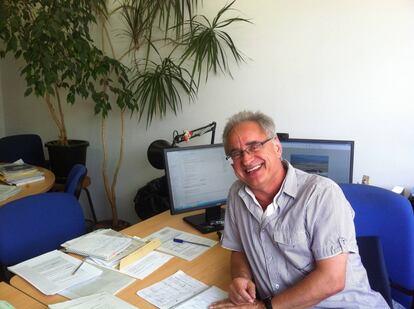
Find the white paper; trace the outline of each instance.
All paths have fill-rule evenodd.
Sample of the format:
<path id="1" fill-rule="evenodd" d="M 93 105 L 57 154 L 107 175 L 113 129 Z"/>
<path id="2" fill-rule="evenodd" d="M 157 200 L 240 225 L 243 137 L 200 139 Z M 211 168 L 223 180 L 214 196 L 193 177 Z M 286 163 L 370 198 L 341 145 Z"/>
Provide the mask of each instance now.
<path id="1" fill-rule="evenodd" d="M 155 251 L 153 251 L 129 265 L 122 270 L 122 272 L 127 274 L 138 279 L 143 279 L 159 268 L 170 260 L 172 256 L 167 254 Z"/>
<path id="2" fill-rule="evenodd" d="M 71 299 L 87 296 L 92 294 L 96 294 L 106 292 L 110 294 L 115 294 L 129 285 L 135 281 L 135 279 L 125 274 L 102 267 L 96 266 L 102 271 L 101 275 L 95 278 L 81 283 L 64 290 L 59 293 L 59 294 Z"/>
<path id="3" fill-rule="evenodd" d="M 204 291 L 190 299 L 174 307 L 174 309 L 208 309 L 209 305 L 215 302 L 228 298 L 228 293 L 218 288 L 218 287 L 213 286 L 208 289 Z"/>
<path id="4" fill-rule="evenodd" d="M 52 309 L 107 309 L 111 308 L 124 309 L 134 309 L 138 307 L 132 305 L 122 300 L 117 297 L 107 293 L 99 293 L 101 294 L 96 294 L 56 304 L 51 305 L 47 306 Z"/>
<path id="5" fill-rule="evenodd" d="M 207 285 L 189 276 L 180 270 L 174 274 L 148 287 L 138 291 L 137 295 L 161 309 L 167 309 L 172 307 L 189 299 L 207 289 L 209 289 Z"/>
<path id="6" fill-rule="evenodd" d="M 96 233 L 92 233 L 85 236 L 74 242 L 71 242 L 69 246 L 66 247 L 66 251 L 76 253 L 83 255 L 97 257 L 102 259 L 107 260 L 111 259 L 121 251 L 125 249 L 129 246 L 131 242 L 131 238 L 126 237 L 124 238 L 105 235 L 100 234 Z"/>
<path id="7" fill-rule="evenodd" d="M 203 244 L 207 245 L 211 247 L 218 243 L 218 242 L 207 238 L 188 233 L 168 227 L 166 227 L 144 238 L 144 240 L 151 240 L 158 237 L 161 241 L 161 246 L 157 248 L 157 250 L 182 258 L 188 261 L 191 261 L 209 249 L 209 247 L 201 246 L 193 244 L 187 243 L 177 243 L 173 241 L 173 238 L 177 238 L 189 241 Z"/>
<path id="8" fill-rule="evenodd" d="M 60 251 L 55 250 L 7 268 L 14 273 L 20 276 L 29 282 L 43 293 L 47 295 L 52 295 L 70 287 L 98 276 L 103 272 L 92 265 L 85 263 L 73 274 L 74 270 L 82 263 L 82 261 Z"/>

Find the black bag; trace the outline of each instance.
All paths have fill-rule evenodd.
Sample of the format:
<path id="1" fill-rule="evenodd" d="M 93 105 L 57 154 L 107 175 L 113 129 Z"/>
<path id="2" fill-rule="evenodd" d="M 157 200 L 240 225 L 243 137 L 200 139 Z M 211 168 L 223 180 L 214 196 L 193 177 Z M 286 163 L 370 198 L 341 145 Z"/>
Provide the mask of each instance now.
<path id="1" fill-rule="evenodd" d="M 135 206 L 135 210 L 138 216 L 141 220 L 145 220 L 166 210 L 170 209 L 170 205 L 168 193 L 168 188 L 166 182 L 166 178 L 165 176 L 158 178 L 151 181 L 137 191 L 137 193 L 134 199 Z"/>

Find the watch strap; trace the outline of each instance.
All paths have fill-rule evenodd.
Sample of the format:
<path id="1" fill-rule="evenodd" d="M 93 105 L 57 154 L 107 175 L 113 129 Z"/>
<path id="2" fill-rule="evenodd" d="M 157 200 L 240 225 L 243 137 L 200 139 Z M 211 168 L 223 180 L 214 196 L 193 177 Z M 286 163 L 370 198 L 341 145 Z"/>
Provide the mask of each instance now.
<path id="1" fill-rule="evenodd" d="M 272 297 L 268 297 L 264 299 L 263 298 L 263 302 L 264 304 L 266 309 L 273 309 L 271 299 L 272 301 Z"/>

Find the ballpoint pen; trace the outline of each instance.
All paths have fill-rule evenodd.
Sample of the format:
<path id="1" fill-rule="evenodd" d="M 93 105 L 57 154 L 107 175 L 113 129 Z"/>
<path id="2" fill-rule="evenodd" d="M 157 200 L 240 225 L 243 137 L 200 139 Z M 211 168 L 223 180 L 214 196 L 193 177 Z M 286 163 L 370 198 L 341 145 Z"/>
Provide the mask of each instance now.
<path id="1" fill-rule="evenodd" d="M 173 238 L 173 241 L 179 243 L 186 243 L 202 246 L 207 247 L 211 247 L 211 246 L 206 244 L 194 242 L 190 241 L 177 238 Z"/>
<path id="2" fill-rule="evenodd" d="M 80 269 L 83 264 L 84 264 L 85 260 L 83 260 L 73 271 L 71 275 L 75 275 L 78 270 Z"/>

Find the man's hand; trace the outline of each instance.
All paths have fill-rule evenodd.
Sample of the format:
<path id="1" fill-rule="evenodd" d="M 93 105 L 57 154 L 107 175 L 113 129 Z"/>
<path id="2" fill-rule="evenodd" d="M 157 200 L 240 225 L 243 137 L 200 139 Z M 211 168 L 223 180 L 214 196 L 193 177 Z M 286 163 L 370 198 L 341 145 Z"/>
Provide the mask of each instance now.
<path id="1" fill-rule="evenodd" d="M 233 303 L 237 305 L 244 304 L 251 304 L 255 302 L 256 297 L 256 293 L 255 284 L 249 279 L 241 277 L 237 277 L 233 279 L 231 284 L 229 288 L 229 298 Z"/>
<path id="2" fill-rule="evenodd" d="M 214 303 L 209 306 L 209 309 L 215 309 L 228 308 L 247 309 L 264 309 L 265 307 L 263 303 L 259 301 L 260 302 L 256 301 L 254 303 L 242 304 L 234 304 L 230 299 L 227 299 Z"/>

